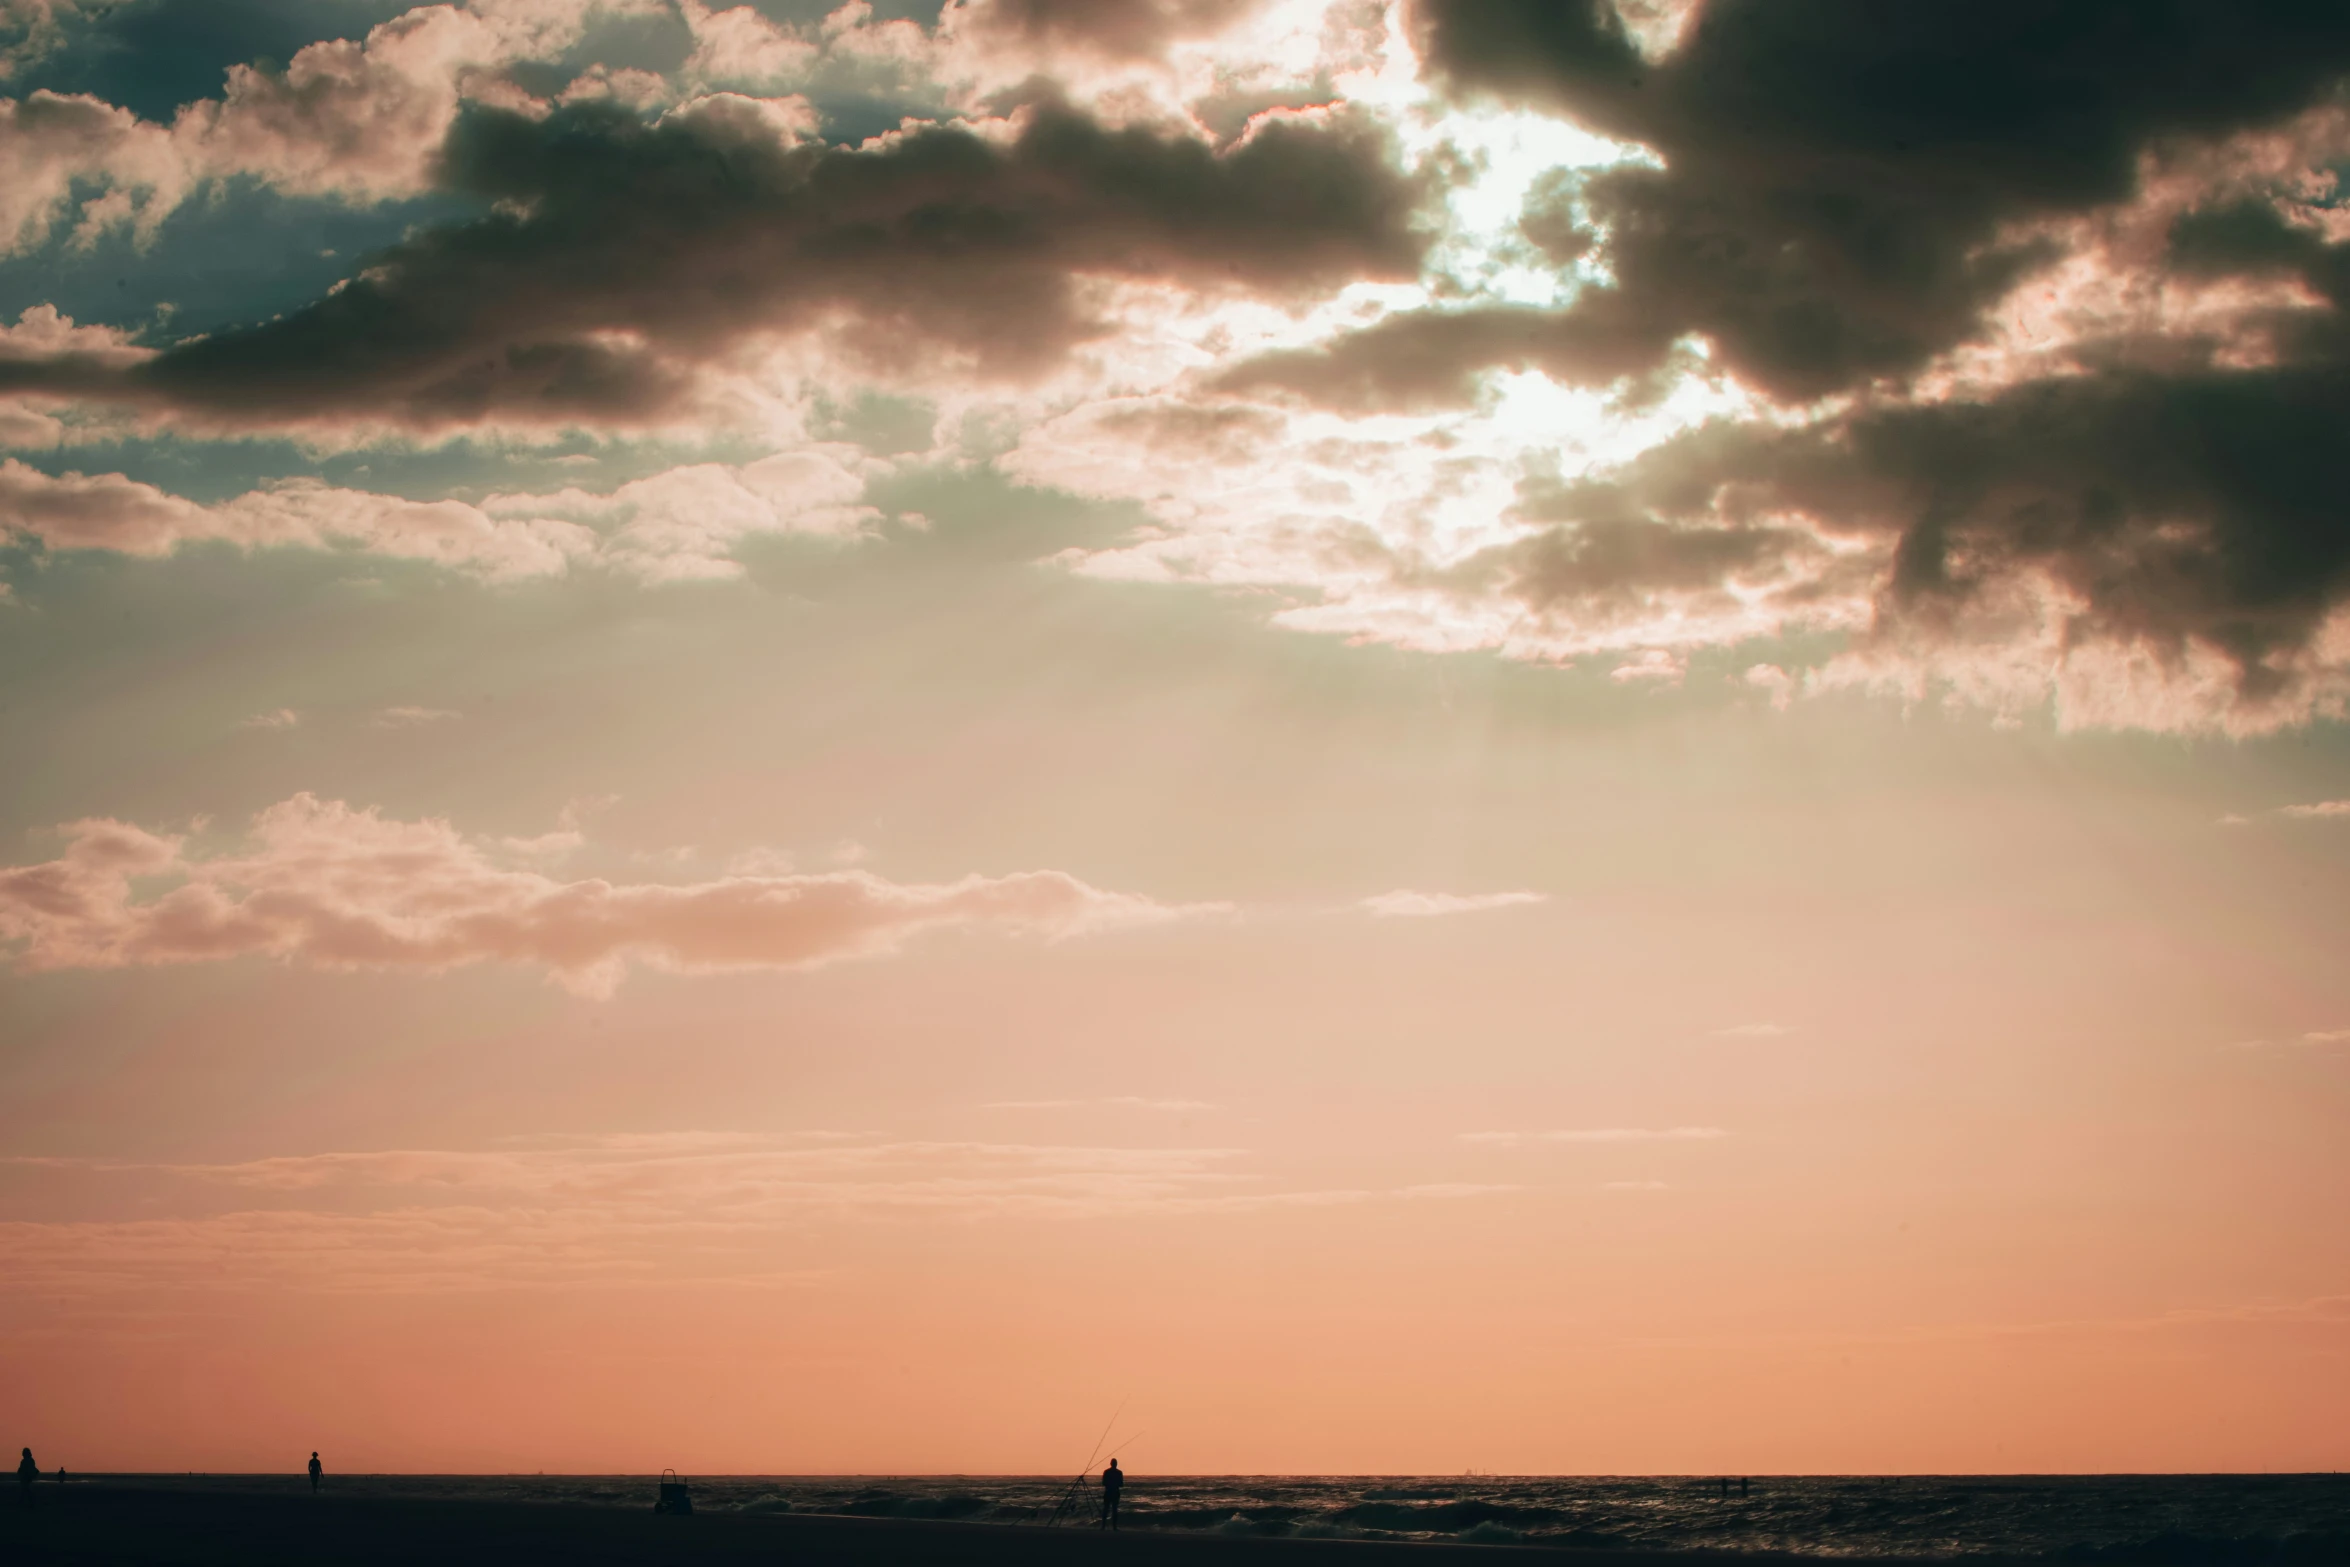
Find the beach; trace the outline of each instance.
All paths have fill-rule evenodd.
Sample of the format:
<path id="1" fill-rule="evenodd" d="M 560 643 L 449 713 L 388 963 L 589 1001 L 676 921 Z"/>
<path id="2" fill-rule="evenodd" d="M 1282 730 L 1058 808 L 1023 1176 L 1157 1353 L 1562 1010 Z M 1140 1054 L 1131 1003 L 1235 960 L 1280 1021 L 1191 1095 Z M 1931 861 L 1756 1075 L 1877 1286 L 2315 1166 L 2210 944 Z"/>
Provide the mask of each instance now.
<path id="1" fill-rule="evenodd" d="M 1373 1567 L 1521 1559 L 1529 1552 L 1560 1563 L 1780 1567 L 1798 1562 L 1965 1562 L 1971 1567 L 2051 1562 L 2108 1567 L 2316 1567 L 2350 1559 L 2350 1483 L 2335 1475 L 1978 1475 L 1974 1478 L 1769 1478 L 1741 1500 L 1695 1478 L 1495 1478 L 1449 1482 L 1233 1475 L 1154 1478 L 1117 1535 L 1078 1522 L 1042 1527 L 1068 1482 L 977 1475 L 882 1478 L 721 1475 L 693 1480 L 692 1515 L 653 1514 L 653 1482 L 641 1475 L 333 1475 L 316 1495 L 300 1475 L 85 1475 L 0 1505 L 0 1561 L 269 1566 L 279 1562 L 494 1562 L 498 1565 L 790 1561 L 809 1566 L 1130 1562 L 1147 1567 Z"/>

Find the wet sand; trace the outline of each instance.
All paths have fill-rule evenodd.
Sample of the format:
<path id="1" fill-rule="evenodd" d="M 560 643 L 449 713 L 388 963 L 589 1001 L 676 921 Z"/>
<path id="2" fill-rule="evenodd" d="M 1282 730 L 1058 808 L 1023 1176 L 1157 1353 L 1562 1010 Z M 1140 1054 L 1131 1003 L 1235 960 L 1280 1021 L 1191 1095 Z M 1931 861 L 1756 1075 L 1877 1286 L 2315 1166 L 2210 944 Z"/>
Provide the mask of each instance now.
<path id="1" fill-rule="evenodd" d="M 462 1567 L 635 1567 L 789 1563 L 791 1567 L 1070 1567 L 1115 1561 L 1133 1567 L 1489 1567 L 1532 1556 L 1582 1567 L 1684 1567 L 1792 1563 L 1799 1557 L 1671 1552 L 1598 1552 L 1434 1543 L 1233 1538 L 1137 1530 L 1111 1535 L 1092 1529 L 852 1518 L 809 1514 L 660 1516 L 638 1510 L 529 1503 L 347 1497 L 298 1489 L 207 1492 L 142 1486 L 127 1480 L 41 1487 L 31 1506 L 0 1502 L 0 1560 L 32 1567 L 68 1564 L 188 1564 L 193 1567 L 366 1567 L 431 1563 Z M 1838 1567 L 1857 1567 L 1858 1558 L 1838 1558 Z"/>

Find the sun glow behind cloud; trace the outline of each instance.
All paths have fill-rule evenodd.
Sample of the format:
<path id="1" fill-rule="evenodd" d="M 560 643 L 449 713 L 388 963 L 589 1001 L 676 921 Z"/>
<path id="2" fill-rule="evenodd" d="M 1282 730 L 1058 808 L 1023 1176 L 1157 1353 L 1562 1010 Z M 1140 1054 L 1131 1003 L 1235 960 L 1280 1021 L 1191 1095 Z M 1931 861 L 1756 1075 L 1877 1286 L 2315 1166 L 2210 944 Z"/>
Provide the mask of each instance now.
<path id="1" fill-rule="evenodd" d="M 2230 200 L 2276 200 L 2306 249 L 2329 241 L 2329 166 L 2349 124 L 2329 105 L 2185 146 L 2147 142 L 2136 194 L 2108 205 L 1965 219 L 2004 251 L 2048 253 L 1966 327 L 1898 319 L 1841 338 L 1850 352 L 1904 364 L 1905 381 L 1811 365 L 1725 302 L 1656 278 L 1622 193 L 1718 179 L 1706 118 L 1674 73 L 1750 67 L 1685 6 L 1633 6 L 1620 39 L 1603 13 L 1553 23 L 1656 75 L 1642 97 L 1557 113 L 1532 36 L 1510 58 L 1482 59 L 1474 10 L 1291 3 L 1094 15 L 964 4 L 930 28 L 848 7 L 819 22 L 645 1 L 628 14 L 677 19 L 695 45 L 677 80 L 599 65 L 564 91 L 524 92 L 514 71 L 578 48 L 589 24 L 575 11 L 494 4 L 414 11 L 357 40 L 318 43 L 158 125 L 91 100 L 27 99 L 20 234 L 146 232 L 212 179 L 250 177 L 288 194 L 365 205 L 451 181 L 502 190 L 481 126 L 522 141 L 562 115 L 657 157 L 697 139 L 775 164 L 813 158 L 886 186 L 892 159 L 926 142 L 991 148 L 1004 201 L 1030 201 L 1018 171 L 1079 145 L 1135 163 L 1094 193 L 1025 213 L 1068 250 L 1065 273 L 1001 271 L 996 303 L 1036 317 L 1029 332 L 981 330 L 978 314 L 883 269 L 759 268 L 759 277 L 811 280 L 732 320 L 722 349 L 690 311 L 645 302 L 694 296 L 683 277 L 618 311 L 573 284 L 583 314 L 563 341 L 529 346 L 578 366 L 543 386 L 598 385 L 581 418 L 685 442 L 719 433 L 765 446 L 767 463 L 817 459 L 810 414 L 844 384 L 930 400 L 937 442 L 915 461 L 972 466 L 1144 510 L 1152 531 L 1064 557 L 1080 574 L 1264 593 L 1275 625 L 1420 650 L 1614 663 L 1814 635 L 1845 642 L 1779 691 L 1856 690 L 2017 712 L 2048 704 L 2060 726 L 2265 731 L 2336 711 L 2350 696 L 2343 625 L 2322 617 L 2252 655 L 2198 624 L 2139 631 L 2081 563 L 2014 555 L 1966 603 L 1911 614 L 1897 549 L 1920 536 L 1915 481 L 1893 506 L 1871 504 L 1862 471 L 1838 489 L 1787 483 L 1773 445 L 1811 445 L 1811 466 L 1871 462 L 1868 422 L 2071 381 L 2086 387 L 2114 338 L 2218 342 L 2214 369 L 2276 369 L 2293 325 L 2332 308 L 2322 287 L 2252 267 L 2171 264 L 2164 235 Z M 119 388 L 148 423 L 227 435 L 258 414 L 330 447 L 467 424 L 514 443 L 577 438 L 532 395 L 430 385 L 379 402 L 242 385 L 226 405 L 167 389 L 174 353 L 134 366 L 87 352 L 53 310 L 9 357 L 24 395 L 0 423 L 57 440 L 119 437 L 125 414 L 75 407 L 77 389 Z M 298 499 L 241 502 L 253 520 L 189 515 L 173 536 L 319 540 L 527 575 L 605 547 L 583 534 L 464 543 L 425 538 L 424 502 L 339 489 L 323 503 L 354 520 L 309 516 Z M 854 484 L 794 510 L 810 522 L 635 527 L 610 553 L 648 582 L 736 576 L 735 547 L 777 526 L 853 530 L 869 519 Z M 1324 194 L 1359 180 L 1364 211 L 1294 209 L 1329 229 L 1293 235 L 1296 267 L 1262 234 L 1261 169 L 1319 157 Z M 1120 201 L 1211 140 L 1192 207 L 1220 180 L 1228 218 L 1166 228 Z M 158 548 L 153 531 L 63 526 L 33 498 L 0 510 L 0 526 L 54 549 Z M 899 127 L 826 148 L 819 103 L 851 88 L 904 100 Z M 459 253 L 425 233 L 346 287 L 388 288 Z M 1370 215 L 1399 179 L 1418 191 L 1411 242 Z M 781 172 L 761 221 L 824 228 Z M 1678 252 L 1735 274 L 1762 235 Z M 1802 224 L 1809 196 L 1723 220 Z M 2029 468 L 2015 476 L 2028 509 L 2068 486 Z M 518 198 L 515 211 L 596 199 L 595 186 Z M 1621 480 L 1644 468 L 1681 477 L 1678 490 Z M 1864 296 L 1851 310 L 1945 308 Z M 697 468 L 630 481 L 680 489 Z M 495 268 L 440 293 L 480 292 Z M 641 121 L 590 113 L 626 101 Z M 1856 146 L 1846 156 L 1934 156 Z"/>

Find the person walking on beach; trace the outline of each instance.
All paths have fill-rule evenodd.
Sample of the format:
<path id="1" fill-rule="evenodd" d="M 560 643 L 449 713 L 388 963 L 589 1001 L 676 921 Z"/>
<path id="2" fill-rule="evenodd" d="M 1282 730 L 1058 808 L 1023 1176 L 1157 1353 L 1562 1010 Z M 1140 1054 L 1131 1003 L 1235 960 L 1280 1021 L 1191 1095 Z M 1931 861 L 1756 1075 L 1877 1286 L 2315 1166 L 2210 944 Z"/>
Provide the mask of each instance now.
<path id="1" fill-rule="evenodd" d="M 37 1464 L 28 1446 L 23 1449 L 17 1472 L 20 1490 L 20 1501 L 29 1504 L 32 1499 L 34 1485 L 40 1474 Z"/>
<path id="2" fill-rule="evenodd" d="M 315 1450 L 311 1455 L 307 1466 L 311 1487 L 314 1493 L 320 1489 L 323 1468 L 318 1454 Z"/>
<path id="3" fill-rule="evenodd" d="M 1114 1530 L 1119 1529 L 1119 1508 L 1125 1477 L 1114 1456 L 1102 1475 L 1101 1482 L 1103 1496 L 1101 1526 Z"/>

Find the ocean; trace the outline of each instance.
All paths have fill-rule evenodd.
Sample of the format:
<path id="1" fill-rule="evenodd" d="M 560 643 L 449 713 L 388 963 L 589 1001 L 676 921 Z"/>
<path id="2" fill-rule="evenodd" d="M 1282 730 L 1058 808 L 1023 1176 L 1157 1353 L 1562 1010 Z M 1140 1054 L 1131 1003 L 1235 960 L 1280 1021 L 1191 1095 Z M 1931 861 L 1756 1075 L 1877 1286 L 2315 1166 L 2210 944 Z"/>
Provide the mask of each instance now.
<path id="1" fill-rule="evenodd" d="M 1692 1549 L 1836 1556 L 2010 1557 L 2066 1562 L 2225 1567 L 2342 1567 L 2350 1562 L 2350 1477 L 2337 1474 L 2035 1477 L 1749 1477 L 1745 1494 L 1713 1477 L 1361 1477 L 1161 1476 L 1140 1472 L 1125 1489 L 1124 1527 L 1267 1536 L 1445 1540 L 1623 1549 Z M 1072 1489 L 1067 1477 L 689 1476 L 696 1510 L 815 1513 L 1033 1524 L 1046 1521 Z M 508 1500 L 650 1509 L 655 1476 L 330 1476 L 337 1494 Z M 299 1476 L 140 1476 L 139 1483 L 227 1489 L 303 1484 Z M 1087 1487 L 1064 1527 L 1090 1524 L 1097 1495 Z"/>

